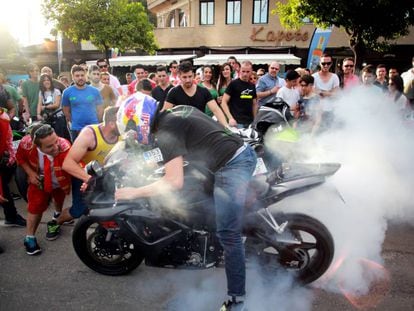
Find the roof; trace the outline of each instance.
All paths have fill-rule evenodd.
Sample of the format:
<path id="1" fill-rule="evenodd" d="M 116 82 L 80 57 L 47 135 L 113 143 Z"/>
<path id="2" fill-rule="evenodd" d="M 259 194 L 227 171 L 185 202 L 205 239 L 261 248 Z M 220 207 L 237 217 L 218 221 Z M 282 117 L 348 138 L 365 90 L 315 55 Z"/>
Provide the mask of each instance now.
<path id="1" fill-rule="evenodd" d="M 184 55 L 165 55 L 143 56 L 121 56 L 114 58 L 109 59 L 109 64 L 110 62 L 111 67 L 118 67 L 116 66 L 127 67 L 134 66 L 139 64 L 144 65 L 156 66 L 161 65 L 168 65 L 174 60 L 178 62 L 182 60 L 195 58 L 197 56 L 194 54 L 188 54 Z M 89 65 L 96 64 L 96 60 L 91 61 L 85 62 Z"/>
<path id="2" fill-rule="evenodd" d="M 292 54 L 278 54 L 273 54 L 209 54 L 194 60 L 194 65 L 220 65 L 226 62 L 229 56 L 234 56 L 240 62 L 245 60 L 249 60 L 254 64 L 268 64 L 274 61 L 276 61 L 282 64 L 289 64 L 300 65 L 301 58 L 297 57 Z"/>

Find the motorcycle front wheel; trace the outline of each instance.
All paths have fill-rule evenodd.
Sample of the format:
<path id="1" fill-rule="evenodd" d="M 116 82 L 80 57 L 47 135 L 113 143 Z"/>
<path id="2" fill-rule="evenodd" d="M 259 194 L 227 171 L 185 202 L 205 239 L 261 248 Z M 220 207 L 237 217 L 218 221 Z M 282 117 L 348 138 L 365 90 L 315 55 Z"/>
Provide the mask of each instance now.
<path id="1" fill-rule="evenodd" d="M 273 216 L 279 225 L 287 221 L 287 225 L 283 234 L 278 234 L 269 228 L 264 229 L 260 228 L 256 233 L 256 239 L 253 239 L 254 243 L 251 247 L 262 262 L 267 268 L 274 269 L 278 269 L 281 267 L 293 273 L 295 279 L 303 284 L 307 284 L 316 280 L 324 274 L 328 269 L 333 259 L 334 253 L 334 241 L 328 229 L 320 222 L 314 218 L 301 214 L 278 214 L 274 213 Z M 261 226 L 268 226 L 266 223 Z"/>
<path id="2" fill-rule="evenodd" d="M 88 216 L 83 216 L 77 223 L 74 229 L 72 237 L 73 245 L 76 253 L 83 263 L 93 270 L 101 274 L 114 276 L 127 274 L 139 266 L 144 258 L 135 244 L 119 234 L 119 229 L 115 226 L 110 226 L 106 223 L 102 223 L 92 220 Z"/>

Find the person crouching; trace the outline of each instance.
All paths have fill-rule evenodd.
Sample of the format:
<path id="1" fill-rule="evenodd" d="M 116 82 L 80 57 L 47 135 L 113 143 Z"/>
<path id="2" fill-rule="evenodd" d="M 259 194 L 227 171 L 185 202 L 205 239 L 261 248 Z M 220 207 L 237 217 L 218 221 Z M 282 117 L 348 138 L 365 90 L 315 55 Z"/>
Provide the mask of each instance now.
<path id="1" fill-rule="evenodd" d="M 65 196 L 70 193 L 71 178 L 69 174 L 62 170 L 62 164 L 71 146 L 70 142 L 63 138 L 57 136 L 53 128 L 49 125 L 44 124 L 32 128 L 31 139 L 28 135 L 27 141 L 22 141 L 19 145 L 16 156 L 18 164 L 22 167 L 27 174 L 29 183 L 27 195 L 28 200 L 27 231 L 24 241 L 27 255 L 32 255 L 39 254 L 41 251 L 36 239 L 35 234 L 42 217 L 43 212 L 48 208 L 49 203 L 52 198 L 58 206 L 63 206 Z"/>

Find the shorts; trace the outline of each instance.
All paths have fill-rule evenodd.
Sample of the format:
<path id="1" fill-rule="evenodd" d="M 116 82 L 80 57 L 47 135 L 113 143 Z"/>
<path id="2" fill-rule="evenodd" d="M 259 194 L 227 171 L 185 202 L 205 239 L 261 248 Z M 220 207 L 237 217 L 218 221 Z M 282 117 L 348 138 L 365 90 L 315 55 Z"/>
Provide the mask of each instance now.
<path id="1" fill-rule="evenodd" d="M 64 191 L 60 188 L 53 189 L 52 193 L 48 193 L 44 191 L 39 189 L 36 185 L 30 184 L 28 188 L 28 212 L 32 214 L 42 214 L 48 207 L 51 198 L 53 198 L 58 206 L 63 206 L 64 200 L 66 195 Z"/>

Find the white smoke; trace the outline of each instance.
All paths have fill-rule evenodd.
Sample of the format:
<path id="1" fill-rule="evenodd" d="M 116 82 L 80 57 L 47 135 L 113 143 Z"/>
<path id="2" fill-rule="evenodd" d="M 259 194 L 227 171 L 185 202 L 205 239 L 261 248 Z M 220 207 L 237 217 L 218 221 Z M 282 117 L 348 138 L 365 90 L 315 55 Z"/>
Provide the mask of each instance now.
<path id="1" fill-rule="evenodd" d="M 335 243 L 335 254 L 334 263 L 342 263 L 331 268 L 315 285 L 334 291 L 342 291 L 365 294 L 373 281 L 384 276 L 384 269 L 374 269 L 365 263 L 371 261 L 382 264 L 381 252 L 388 221 L 414 223 L 412 204 L 414 197 L 411 187 L 414 183 L 414 177 L 412 173 L 412 161 L 414 154 L 413 131 L 402 117 L 401 111 L 388 96 L 375 88 L 371 89 L 361 87 L 340 95 L 335 102 L 335 120 L 333 128 L 314 138 L 305 137 L 300 144 L 302 162 L 339 162 L 343 167 L 332 177 L 328 183 L 316 191 L 311 191 L 301 196 L 294 196 L 283 202 L 281 209 L 310 214 L 323 222 L 332 233 Z M 340 200 L 334 187 L 338 189 L 345 203 Z"/>

